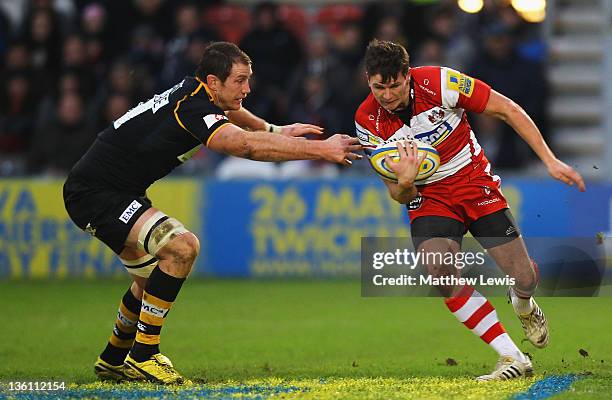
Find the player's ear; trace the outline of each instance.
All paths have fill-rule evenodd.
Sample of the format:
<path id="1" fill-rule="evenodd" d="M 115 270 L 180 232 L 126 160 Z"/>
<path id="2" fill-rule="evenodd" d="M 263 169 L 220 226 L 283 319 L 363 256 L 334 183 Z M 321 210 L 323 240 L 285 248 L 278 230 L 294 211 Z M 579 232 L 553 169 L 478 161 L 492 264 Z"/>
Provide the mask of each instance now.
<path id="1" fill-rule="evenodd" d="M 221 82 L 219 78 L 216 76 L 212 74 L 208 74 L 206 77 L 206 83 L 208 87 L 214 91 L 217 90 L 218 86 Z"/>

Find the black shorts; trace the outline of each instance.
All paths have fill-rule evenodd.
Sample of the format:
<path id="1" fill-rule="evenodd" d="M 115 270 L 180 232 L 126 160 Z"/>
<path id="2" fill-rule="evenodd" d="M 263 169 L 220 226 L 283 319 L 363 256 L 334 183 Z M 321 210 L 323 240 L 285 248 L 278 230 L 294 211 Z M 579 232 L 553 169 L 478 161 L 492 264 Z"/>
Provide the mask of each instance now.
<path id="1" fill-rule="evenodd" d="M 463 236 L 469 231 L 484 249 L 489 249 L 510 242 L 520 235 L 518 227 L 509 209 L 506 208 L 481 217 L 470 224 L 469 228 L 459 221 L 453 218 L 437 216 L 423 216 L 415 218 L 411 224 L 411 234 L 416 251 L 424 240 L 432 238 L 447 238 L 453 240 L 461 245 Z"/>
<path id="2" fill-rule="evenodd" d="M 144 193 L 140 195 L 138 194 L 116 191 L 111 188 L 93 186 L 83 178 L 69 176 L 64 185 L 63 190 L 64 203 L 69 216 L 78 227 L 102 241 L 112 249 L 116 254 L 121 254 L 130 230 L 141 215 L 152 206 L 151 202 Z"/>

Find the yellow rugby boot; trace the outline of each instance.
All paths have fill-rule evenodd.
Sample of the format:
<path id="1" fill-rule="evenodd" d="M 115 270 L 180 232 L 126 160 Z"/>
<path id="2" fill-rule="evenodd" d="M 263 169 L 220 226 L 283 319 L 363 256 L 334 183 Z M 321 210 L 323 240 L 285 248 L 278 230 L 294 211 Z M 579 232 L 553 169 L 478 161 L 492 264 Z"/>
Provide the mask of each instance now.
<path id="1" fill-rule="evenodd" d="M 177 372 L 174 368 L 169 358 L 159 353 L 152 355 L 149 359 L 142 362 L 137 362 L 128 354 L 124 362 L 123 371 L 127 379 L 134 380 L 142 380 L 169 385 L 175 384 L 179 385 L 192 383 Z"/>
<path id="2" fill-rule="evenodd" d="M 112 365 L 98 357 L 94 365 L 94 372 L 101 381 L 114 381 L 118 382 L 126 379 L 126 376 L 124 374 L 124 366 L 122 365 L 116 366 Z"/>

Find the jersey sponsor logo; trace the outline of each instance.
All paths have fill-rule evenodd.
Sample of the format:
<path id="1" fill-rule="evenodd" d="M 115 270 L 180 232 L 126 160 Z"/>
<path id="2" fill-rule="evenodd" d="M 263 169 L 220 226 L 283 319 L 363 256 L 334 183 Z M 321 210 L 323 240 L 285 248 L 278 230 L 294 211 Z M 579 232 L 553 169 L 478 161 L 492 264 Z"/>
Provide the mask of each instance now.
<path id="1" fill-rule="evenodd" d="M 456 91 L 462 94 L 467 97 L 471 97 L 474 89 L 474 79 L 466 75 L 459 73 L 455 71 L 447 71 L 447 85 L 448 89 Z"/>
<path id="2" fill-rule="evenodd" d="M 211 129 L 212 126 L 219 121 L 228 119 L 225 115 L 217 114 L 211 114 L 204 116 L 203 119 L 208 129 Z"/>
<path id="3" fill-rule="evenodd" d="M 483 206 L 488 205 L 501 201 L 501 199 L 497 197 L 495 198 L 494 198 L 480 202 L 477 203 L 477 206 Z"/>
<path id="4" fill-rule="evenodd" d="M 420 192 L 418 192 L 416 197 L 412 200 L 406 205 L 408 210 L 410 211 L 414 211 L 420 208 L 422 204 L 423 200 L 423 198 Z"/>
<path id="5" fill-rule="evenodd" d="M 135 200 L 123 211 L 123 212 L 119 218 L 119 220 L 127 224 L 129 221 L 131 219 L 138 209 L 142 207 L 142 204 Z"/>
<path id="6" fill-rule="evenodd" d="M 424 91 L 428 93 L 433 96 L 436 96 L 436 92 L 420 84 L 419 83 L 419 87 Z"/>
<path id="7" fill-rule="evenodd" d="M 128 327 L 134 326 L 136 323 L 136 321 L 133 321 L 128 318 L 120 311 L 119 310 L 117 317 L 121 324 Z"/>
<path id="8" fill-rule="evenodd" d="M 451 125 L 445 121 L 444 122 L 431 131 L 421 133 L 414 135 L 415 138 L 433 146 L 437 145 L 441 142 L 452 133 L 453 129 Z"/>

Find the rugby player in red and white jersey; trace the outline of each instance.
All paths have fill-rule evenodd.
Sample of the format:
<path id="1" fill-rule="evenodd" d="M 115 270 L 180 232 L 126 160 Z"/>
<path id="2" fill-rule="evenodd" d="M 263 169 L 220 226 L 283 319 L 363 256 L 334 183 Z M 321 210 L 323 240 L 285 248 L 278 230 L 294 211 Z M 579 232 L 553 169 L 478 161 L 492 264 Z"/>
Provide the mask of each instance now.
<path id="1" fill-rule="evenodd" d="M 358 109 L 355 116 L 356 133 L 367 154 L 381 142 L 397 139 L 401 159 L 397 164 L 387 161 L 398 177 L 398 182 L 384 181 L 393 199 L 407 206 L 411 223 L 411 233 L 415 247 L 419 252 L 459 252 L 463 235 L 469 231 L 480 243 L 503 271 L 516 281 L 509 291 L 510 298 L 528 339 L 535 347 L 544 348 L 549 340 L 546 317 L 533 298 L 539 277 L 537 267 L 529 257 L 519 231 L 500 188 L 500 178 L 491 173 L 491 167 L 467 120 L 466 111 L 489 114 L 506 122 L 525 140 L 546 166 L 551 176 L 569 185 L 577 185 L 580 191 L 585 191 L 585 185 L 580 175 L 568 165 L 557 159 L 545 142 L 537 127 L 521 107 L 483 82 L 449 68 L 432 66 L 410 68 L 406 48 L 392 42 L 374 40 L 368 46 L 365 58 L 367 78 L 371 92 Z M 533 374 L 530 358 L 523 354 L 503 328 L 491 303 L 472 287 L 439 286 L 448 308 L 466 326 L 499 353 L 500 359 L 492 374 L 480 376 L 478 380 L 505 380 Z M 438 170 L 426 180 L 414 184 L 420 162 L 409 139 L 417 139 L 434 146 L 439 153 L 441 164 Z M 436 277 L 459 274 L 455 267 L 430 263 L 427 267 L 430 274 Z"/>

